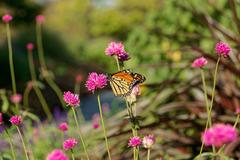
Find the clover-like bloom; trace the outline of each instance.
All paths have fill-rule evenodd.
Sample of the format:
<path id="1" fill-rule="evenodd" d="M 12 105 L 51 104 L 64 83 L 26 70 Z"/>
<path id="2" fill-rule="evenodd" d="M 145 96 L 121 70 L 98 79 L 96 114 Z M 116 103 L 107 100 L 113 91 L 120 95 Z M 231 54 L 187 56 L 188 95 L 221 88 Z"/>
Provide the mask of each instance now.
<path id="1" fill-rule="evenodd" d="M 220 56 L 222 55 L 224 57 L 228 57 L 231 51 L 231 50 L 230 46 L 226 43 L 222 42 L 220 42 L 216 44 L 215 49 L 216 53 Z"/>
<path id="2" fill-rule="evenodd" d="M 15 94 L 10 97 L 11 102 L 15 104 L 19 104 L 20 103 L 22 99 L 22 95 L 20 94 Z"/>
<path id="3" fill-rule="evenodd" d="M 206 146 L 210 146 L 212 145 L 217 147 L 221 147 L 224 144 L 232 142 L 236 140 L 237 138 L 237 131 L 234 127 L 229 124 L 215 124 L 210 128 L 205 131 L 202 135 L 202 138 L 203 142 Z"/>
<path id="4" fill-rule="evenodd" d="M 28 43 L 26 46 L 26 47 L 28 51 L 32 51 L 34 48 L 34 44 L 32 43 Z"/>
<path id="5" fill-rule="evenodd" d="M 10 21 L 14 18 L 9 14 L 4 14 L 6 15 L 2 16 L 2 21 L 5 23 L 11 22 Z"/>
<path id="6" fill-rule="evenodd" d="M 148 149 L 152 147 L 152 146 L 155 142 L 155 137 L 152 135 L 148 135 L 144 137 L 142 142 L 143 146 L 143 147 Z"/>
<path id="7" fill-rule="evenodd" d="M 131 137 L 129 140 L 128 145 L 130 147 L 136 147 L 141 145 L 142 143 L 142 141 L 140 137 L 136 136 L 135 137 Z"/>
<path id="8" fill-rule="evenodd" d="M 74 94 L 69 91 L 65 92 L 64 93 L 63 98 L 64 100 L 67 104 L 68 105 L 72 107 L 76 107 L 80 105 L 80 100 L 78 95 L 76 94 Z"/>
<path id="9" fill-rule="evenodd" d="M 77 143 L 76 139 L 72 138 L 68 138 L 70 139 L 65 140 L 63 144 L 63 146 L 64 150 L 68 150 L 73 149 L 73 148 Z"/>
<path id="10" fill-rule="evenodd" d="M 64 123 L 59 124 L 58 128 L 62 131 L 64 132 L 68 130 L 68 124 L 66 122 L 62 122 Z"/>
<path id="11" fill-rule="evenodd" d="M 107 84 L 107 76 L 103 74 L 98 74 L 95 72 L 91 72 L 93 73 L 90 73 L 86 82 L 85 86 L 87 87 L 88 91 L 90 91 L 94 92 L 95 90 L 104 88 Z"/>
<path id="12" fill-rule="evenodd" d="M 2 113 L 0 111 L 0 126 L 3 122 Z"/>
<path id="13" fill-rule="evenodd" d="M 63 151 L 59 149 L 56 149 L 54 150 L 50 153 L 48 154 L 46 160 L 69 160 L 67 156 L 65 155 Z"/>
<path id="14" fill-rule="evenodd" d="M 124 46 L 122 43 L 111 42 L 105 50 L 105 54 L 109 56 L 117 56 L 120 61 L 125 61 L 129 59 L 129 56 L 127 52 L 125 51 Z"/>
<path id="15" fill-rule="evenodd" d="M 200 58 L 195 59 L 192 64 L 192 67 L 197 68 L 201 68 L 205 66 L 208 62 L 204 57 L 200 57 Z"/>
<path id="16" fill-rule="evenodd" d="M 21 124 L 22 123 L 22 119 L 21 116 L 15 115 L 16 116 L 12 116 L 9 121 L 14 125 L 18 125 L 17 126 Z"/>
<path id="17" fill-rule="evenodd" d="M 36 22 L 40 24 L 44 23 L 45 19 L 46 18 L 42 15 L 37 15 L 36 18 Z"/>

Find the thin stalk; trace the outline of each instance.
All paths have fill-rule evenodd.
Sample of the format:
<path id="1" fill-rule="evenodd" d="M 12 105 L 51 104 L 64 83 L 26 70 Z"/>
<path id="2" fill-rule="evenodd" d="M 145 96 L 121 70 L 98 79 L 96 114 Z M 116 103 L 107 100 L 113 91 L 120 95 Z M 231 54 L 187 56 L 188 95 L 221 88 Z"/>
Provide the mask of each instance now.
<path id="1" fill-rule="evenodd" d="M 44 57 L 44 54 L 42 41 L 41 26 L 40 22 L 39 24 L 38 22 L 36 25 L 36 32 L 37 42 L 37 46 L 40 64 L 43 69 L 46 69 L 47 68 L 46 65 Z"/>
<path id="2" fill-rule="evenodd" d="M 78 94 L 79 96 L 80 94 L 80 89 L 81 83 L 77 82 L 75 82 L 74 89 L 74 93 Z M 84 118 L 81 108 L 78 113 L 79 113 L 78 116 L 79 114 L 79 118 L 82 123 L 86 122 L 85 121 L 85 118 Z"/>
<path id="3" fill-rule="evenodd" d="M 44 111 L 48 118 L 48 120 L 51 120 L 52 119 L 52 115 L 49 109 L 49 107 L 44 97 L 41 92 L 41 91 L 38 87 L 36 83 L 37 83 L 35 69 L 33 59 L 32 52 L 30 51 L 29 50 L 28 55 L 29 67 L 32 81 L 33 83 L 33 88 L 38 97 L 39 100 L 42 106 Z"/>
<path id="4" fill-rule="evenodd" d="M 236 128 L 237 125 L 239 121 L 240 117 L 240 115 L 238 114 L 233 127 Z"/>
<path id="5" fill-rule="evenodd" d="M 102 108 L 101 104 L 100 97 L 101 96 L 97 95 L 98 104 L 100 115 L 102 127 L 104 134 L 105 139 L 105 143 L 108 154 L 108 156 L 109 160 L 111 160 L 111 156 L 108 143 L 107 134 L 107 130 L 106 130 L 104 121 L 102 112 Z"/>
<path id="6" fill-rule="evenodd" d="M 120 71 L 121 70 L 118 58 L 117 56 L 114 56 L 117 64 L 118 71 Z"/>
<path id="7" fill-rule="evenodd" d="M 71 154 L 72 160 L 75 160 L 73 149 L 71 149 Z"/>
<path id="8" fill-rule="evenodd" d="M 87 158 L 89 160 L 89 156 L 87 151 L 83 137 L 80 129 L 79 122 L 78 124 L 76 113 L 73 107 L 71 107 L 73 112 L 75 122 L 78 129 L 78 131 L 80 138 L 81 142 L 83 146 L 84 151 Z"/>
<path id="9" fill-rule="evenodd" d="M 20 130 L 18 126 L 16 126 L 18 132 L 21 140 L 22 141 L 22 145 L 25 153 L 26 159 L 29 160 L 29 159 L 26 147 L 23 137 Z"/>
<path id="10" fill-rule="evenodd" d="M 147 160 L 150 160 L 150 149 L 148 149 L 147 152 Z"/>
<path id="11" fill-rule="evenodd" d="M 15 151 L 14 151 L 12 139 L 7 129 L 5 129 L 6 135 L 7 135 L 10 146 L 13 160 L 17 160 L 16 159 Z"/>
<path id="12" fill-rule="evenodd" d="M 28 97 L 31 90 L 32 89 L 28 86 L 27 86 L 24 91 L 23 98 L 23 104 L 26 109 L 29 109 L 29 97 Z"/>

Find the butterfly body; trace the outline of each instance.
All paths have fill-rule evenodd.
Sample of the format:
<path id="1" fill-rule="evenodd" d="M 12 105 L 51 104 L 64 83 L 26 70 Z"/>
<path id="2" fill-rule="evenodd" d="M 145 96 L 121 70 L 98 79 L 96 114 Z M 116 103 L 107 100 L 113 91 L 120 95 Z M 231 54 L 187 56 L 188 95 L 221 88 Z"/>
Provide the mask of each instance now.
<path id="1" fill-rule="evenodd" d="M 124 97 L 128 95 L 132 92 L 133 87 L 137 85 L 138 84 L 143 83 L 145 81 L 145 77 L 142 75 L 138 73 L 134 73 L 127 69 L 128 70 L 123 70 L 110 75 L 109 78 L 109 82 L 115 96 L 124 96 Z"/>

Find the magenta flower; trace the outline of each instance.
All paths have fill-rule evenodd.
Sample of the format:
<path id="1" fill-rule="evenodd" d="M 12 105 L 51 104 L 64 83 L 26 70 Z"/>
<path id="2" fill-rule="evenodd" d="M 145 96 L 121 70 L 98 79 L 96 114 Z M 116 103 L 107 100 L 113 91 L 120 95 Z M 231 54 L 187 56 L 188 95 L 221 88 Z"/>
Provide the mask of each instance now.
<path id="1" fill-rule="evenodd" d="M 44 23 L 45 19 L 46 18 L 42 15 L 37 15 L 36 18 L 36 22 L 40 24 Z"/>
<path id="2" fill-rule="evenodd" d="M 197 68 L 201 68 L 205 66 L 208 62 L 204 57 L 200 57 L 200 58 L 195 59 L 192 64 L 192 67 Z"/>
<path id="3" fill-rule="evenodd" d="M 11 22 L 10 21 L 14 18 L 9 14 L 4 14 L 6 15 L 2 16 L 2 21 L 5 23 Z"/>
<path id="4" fill-rule="evenodd" d="M 26 47 L 28 51 L 32 51 L 34 48 L 34 44 L 32 43 L 28 43 L 26 46 Z"/>
<path id="5" fill-rule="evenodd" d="M 148 135 L 144 137 L 142 143 L 144 147 L 144 148 L 148 148 L 148 149 L 152 147 L 152 146 L 155 142 L 155 137 L 152 135 Z"/>
<path id="6" fill-rule="evenodd" d="M 62 131 L 64 132 L 68 130 L 68 124 L 66 122 L 62 122 L 64 123 L 59 124 L 58 128 Z"/>
<path id="7" fill-rule="evenodd" d="M 214 125 L 203 133 L 202 136 L 203 143 L 207 146 L 211 146 L 212 145 L 218 147 L 220 147 L 224 144 L 232 142 L 236 140 L 237 138 L 237 130 L 232 126 L 228 124 L 216 124 Z"/>
<path id="8" fill-rule="evenodd" d="M 69 160 L 67 156 L 65 155 L 63 151 L 59 149 L 56 149 L 54 150 L 50 153 L 48 154 L 46 160 Z"/>
<path id="9" fill-rule="evenodd" d="M 15 115 L 16 116 L 12 116 L 9 121 L 11 122 L 11 124 L 19 126 L 17 125 L 20 125 L 22 123 L 22 119 L 21 116 Z"/>
<path id="10" fill-rule="evenodd" d="M 120 61 L 125 61 L 129 59 L 129 56 L 127 52 L 125 51 L 124 46 L 122 43 L 111 42 L 105 50 L 105 54 L 109 56 L 115 56 L 113 55 L 117 56 Z"/>
<path id="11" fill-rule="evenodd" d="M 11 102 L 15 104 L 19 104 L 20 103 L 22 99 L 22 95 L 20 94 L 14 94 L 16 95 L 12 95 L 10 98 Z"/>
<path id="12" fill-rule="evenodd" d="M 136 147 L 141 145 L 142 143 L 142 141 L 140 137 L 136 136 L 135 137 L 131 137 L 129 140 L 128 145 L 130 147 Z"/>
<path id="13" fill-rule="evenodd" d="M 63 98 L 65 102 L 66 102 L 68 106 L 75 107 L 79 106 L 80 104 L 80 100 L 78 95 L 76 94 L 74 94 L 69 91 L 65 92 L 64 93 Z"/>
<path id="14" fill-rule="evenodd" d="M 66 140 L 65 140 L 63 144 L 63 146 L 64 150 L 68 150 L 73 148 L 77 143 L 77 142 L 74 138 L 70 138 Z"/>
<path id="15" fill-rule="evenodd" d="M 95 90 L 104 88 L 107 84 L 107 76 L 103 74 L 98 74 L 95 72 L 91 72 L 93 73 L 90 73 L 86 82 L 85 86 L 87 87 L 88 91 L 90 91 L 94 92 Z"/>
<path id="16" fill-rule="evenodd" d="M 94 114 L 92 118 L 92 125 L 93 129 L 98 129 L 100 127 L 99 123 L 100 119 L 100 115 L 98 114 Z"/>
<path id="17" fill-rule="evenodd" d="M 222 42 L 220 42 L 216 44 L 215 49 L 216 52 L 220 57 L 221 55 L 226 58 L 227 57 L 229 56 L 231 50 L 230 46 L 226 43 Z"/>
<path id="18" fill-rule="evenodd" d="M 3 122 L 2 113 L 0 111 L 0 126 Z"/>

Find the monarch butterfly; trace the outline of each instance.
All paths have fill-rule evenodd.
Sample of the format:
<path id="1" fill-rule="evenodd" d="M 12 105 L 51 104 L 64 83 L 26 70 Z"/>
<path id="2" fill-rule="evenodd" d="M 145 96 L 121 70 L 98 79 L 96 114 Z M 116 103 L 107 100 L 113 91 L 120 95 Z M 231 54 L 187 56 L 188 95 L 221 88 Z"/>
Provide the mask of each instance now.
<path id="1" fill-rule="evenodd" d="M 127 69 L 128 70 L 124 70 L 111 74 L 108 78 L 109 82 L 115 96 L 124 96 L 124 97 L 128 95 L 132 92 L 133 87 L 137 85 L 138 84 L 143 83 L 145 81 L 145 77 L 142 75 L 138 73 L 134 73 Z"/>

